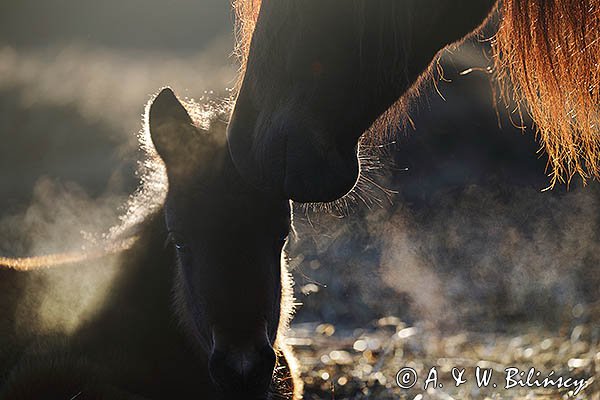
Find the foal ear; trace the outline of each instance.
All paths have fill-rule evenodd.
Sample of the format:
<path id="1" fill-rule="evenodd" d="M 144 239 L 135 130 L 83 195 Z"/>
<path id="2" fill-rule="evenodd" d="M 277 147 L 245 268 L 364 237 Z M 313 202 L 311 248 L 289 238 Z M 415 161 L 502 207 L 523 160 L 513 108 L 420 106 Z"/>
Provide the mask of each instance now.
<path id="1" fill-rule="evenodd" d="M 189 157 L 193 156 L 193 150 L 197 148 L 199 139 L 201 132 L 195 127 L 191 118 L 186 110 L 177 98 L 173 91 L 169 88 L 164 88 L 156 97 L 150 106 L 149 115 L 149 125 L 152 141 L 158 153 L 169 170 L 179 164 L 184 164 L 190 161 Z"/>

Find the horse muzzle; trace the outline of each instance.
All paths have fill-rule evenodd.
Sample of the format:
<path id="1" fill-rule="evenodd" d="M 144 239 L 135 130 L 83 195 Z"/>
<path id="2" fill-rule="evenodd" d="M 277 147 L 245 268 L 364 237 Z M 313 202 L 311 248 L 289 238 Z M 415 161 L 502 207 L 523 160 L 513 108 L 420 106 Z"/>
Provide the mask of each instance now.
<path id="1" fill-rule="evenodd" d="M 215 348 L 209 358 L 209 370 L 211 379 L 225 399 L 266 399 L 272 379 L 276 361 L 276 356 L 273 349 L 269 344 L 260 347 L 242 348 L 229 347 L 225 349 Z"/>

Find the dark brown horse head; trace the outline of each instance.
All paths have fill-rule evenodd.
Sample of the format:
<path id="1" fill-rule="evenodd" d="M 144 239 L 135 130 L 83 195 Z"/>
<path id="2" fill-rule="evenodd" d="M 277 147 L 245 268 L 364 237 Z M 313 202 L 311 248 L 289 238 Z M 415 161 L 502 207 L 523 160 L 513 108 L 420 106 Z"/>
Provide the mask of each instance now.
<path id="1" fill-rule="evenodd" d="M 249 55 L 245 64 L 245 74 L 235 107 L 228 133 L 231 154 L 238 170 L 249 181 L 299 202 L 317 202 L 337 199 L 352 189 L 357 179 L 360 167 L 357 158 L 358 139 L 375 121 L 410 89 L 429 66 L 437 53 L 447 45 L 460 39 L 481 25 L 496 0 L 454 0 L 450 1 L 416 0 L 403 1 L 391 0 L 276 0 L 251 1 L 238 0 L 238 6 L 246 21 L 253 19 L 253 7 L 260 7 L 251 43 L 251 29 L 242 30 L 242 48 L 249 47 Z"/>
<path id="2" fill-rule="evenodd" d="M 175 290 L 179 315 L 189 332 L 209 356 L 209 368 L 212 379 L 226 398 L 266 398 L 276 361 L 275 343 L 280 322 L 282 298 L 286 276 L 282 276 L 282 249 L 290 228 L 290 210 L 288 201 L 266 195 L 243 181 L 232 164 L 225 141 L 225 124 L 212 117 L 210 127 L 200 127 L 170 89 L 164 89 L 154 100 L 149 113 L 149 126 L 153 143 L 166 167 L 169 187 L 165 207 L 167 226 L 177 255 L 178 273 Z"/>

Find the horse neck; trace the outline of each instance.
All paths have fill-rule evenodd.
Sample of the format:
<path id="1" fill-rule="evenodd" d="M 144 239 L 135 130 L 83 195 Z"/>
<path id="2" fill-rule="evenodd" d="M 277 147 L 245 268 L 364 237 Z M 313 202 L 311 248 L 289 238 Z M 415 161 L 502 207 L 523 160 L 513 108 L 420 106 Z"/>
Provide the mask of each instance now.
<path id="1" fill-rule="evenodd" d="M 411 0 L 400 2 L 396 0 L 356 0 L 352 9 L 343 11 L 339 18 L 345 18 L 353 27 L 360 46 L 360 62 L 365 76 L 378 76 L 382 92 L 390 94 L 387 88 L 394 88 L 394 97 L 401 96 L 407 88 L 406 83 L 412 84 L 425 72 L 443 48 L 460 40 L 478 29 L 487 19 L 498 0 Z M 374 83 L 370 81 L 365 83 L 368 87 Z"/>
<path id="2" fill-rule="evenodd" d="M 426 26 L 430 25 L 433 28 L 442 26 L 444 29 L 433 29 L 434 34 L 443 30 L 446 38 L 440 38 L 447 45 L 456 42 L 477 29 L 485 22 L 490 14 L 497 4 L 499 0 L 418 0 L 416 8 L 418 21 Z"/>
<path id="3" fill-rule="evenodd" d="M 399 39 L 405 45 L 404 51 L 408 50 L 411 56 L 426 54 L 426 58 L 431 58 L 441 49 L 462 39 L 477 30 L 487 21 L 488 17 L 497 4 L 497 0 L 414 0 L 404 7 L 409 7 L 410 9 L 401 10 L 396 4 L 396 0 L 386 0 L 388 8 L 393 8 L 392 17 L 394 21 L 388 34 L 397 35 L 399 30 L 409 37 L 405 40 Z"/>

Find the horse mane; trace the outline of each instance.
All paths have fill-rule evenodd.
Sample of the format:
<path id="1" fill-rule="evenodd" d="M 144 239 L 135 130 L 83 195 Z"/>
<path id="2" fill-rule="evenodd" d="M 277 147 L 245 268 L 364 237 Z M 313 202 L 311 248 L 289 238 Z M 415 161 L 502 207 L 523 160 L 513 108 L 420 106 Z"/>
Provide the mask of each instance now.
<path id="1" fill-rule="evenodd" d="M 150 135 L 149 122 L 149 114 L 150 108 L 160 89 L 146 103 L 143 116 L 142 127 L 137 135 L 141 157 L 136 173 L 139 179 L 139 184 L 124 206 L 124 211 L 119 218 L 119 223 L 97 237 L 93 235 L 87 235 L 88 242 L 84 250 L 29 257 L 0 257 L 0 268 L 6 268 L 22 271 L 26 271 L 42 269 L 88 261 L 119 253 L 131 248 L 144 233 L 145 228 L 154 215 L 161 212 L 166 196 L 168 185 L 165 166 L 155 149 Z M 218 119 L 223 119 L 229 112 L 231 105 L 230 100 L 218 101 L 202 98 L 199 102 L 192 100 L 181 100 L 196 126 L 204 130 L 208 130 L 212 122 Z"/>
<path id="2" fill-rule="evenodd" d="M 600 0 L 504 0 L 501 9 L 503 15 L 498 32 L 492 44 L 502 93 L 506 101 L 514 100 L 519 105 L 523 105 L 532 117 L 537 126 L 536 130 L 547 153 L 552 185 L 561 182 L 569 183 L 577 173 L 583 179 L 600 178 Z M 514 88 L 511 92 L 506 89 L 509 84 Z"/>
<path id="3" fill-rule="evenodd" d="M 235 21 L 234 34 L 235 42 L 234 55 L 238 58 L 240 67 L 238 78 L 238 85 L 240 85 L 245 72 L 253 33 L 257 22 L 262 0 L 233 0 L 232 4 L 235 16 Z"/>
<path id="4" fill-rule="evenodd" d="M 600 178 L 600 0 L 500 0 L 499 10 L 501 14 L 499 30 L 492 43 L 496 75 L 500 88 L 500 94 L 507 105 L 514 101 L 530 114 L 536 126 L 542 149 L 548 154 L 551 184 L 570 182 L 575 175 L 580 175 L 584 182 L 589 178 Z M 384 138 L 399 125 L 412 125 L 406 111 L 425 82 L 432 82 L 431 77 L 439 65 L 434 62 L 403 97 L 373 124 L 365 136 L 368 142 Z M 235 37 L 236 41 L 235 53 L 240 61 L 239 87 L 245 72 L 252 37 L 260 9 L 261 0 L 234 0 L 233 5 L 236 17 Z"/>
<path id="5" fill-rule="evenodd" d="M 0 257 L 0 268 L 4 267 L 19 271 L 30 271 L 76 263 L 98 259 L 107 256 L 120 253 L 121 252 L 130 249 L 137 240 L 137 237 L 132 237 L 113 243 L 108 243 L 102 247 L 99 246 L 86 251 L 58 253 L 42 256 L 11 258 L 7 257 Z"/>

